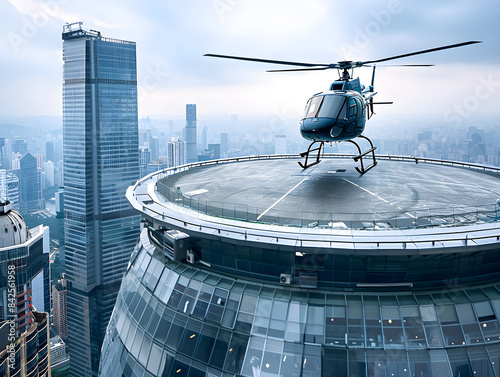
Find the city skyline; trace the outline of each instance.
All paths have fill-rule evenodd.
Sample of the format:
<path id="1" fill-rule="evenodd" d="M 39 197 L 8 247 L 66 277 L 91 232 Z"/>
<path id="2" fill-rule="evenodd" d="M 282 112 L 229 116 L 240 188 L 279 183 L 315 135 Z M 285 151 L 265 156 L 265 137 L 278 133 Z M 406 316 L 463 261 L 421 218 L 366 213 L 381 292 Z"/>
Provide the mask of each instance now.
<path id="1" fill-rule="evenodd" d="M 202 57 L 203 53 L 217 53 L 277 59 L 329 63 L 344 59 L 372 59 L 469 40 L 482 40 L 483 44 L 465 49 L 400 60 L 401 64 L 437 64 L 430 68 L 386 68 L 378 70 L 375 84 L 382 100 L 395 100 L 395 105 L 378 109 L 379 114 L 371 123 L 403 123 L 415 117 L 452 124 L 470 119 L 495 122 L 495 107 L 500 78 L 500 71 L 495 62 L 499 53 L 494 41 L 499 29 L 495 19 L 499 5 L 489 0 L 476 5 L 466 1 L 444 3 L 388 2 L 332 3 L 322 0 L 307 3 L 308 17 L 303 16 L 304 2 L 271 3 L 220 0 L 190 4 L 155 2 L 147 6 L 130 4 L 126 7 L 116 7 L 112 2 L 96 7 L 63 0 L 52 0 L 50 4 L 31 0 L 2 3 L 0 10 L 8 16 L 0 29 L 6 37 L 0 43 L 5 55 L 1 68 L 13 73 L 5 80 L 4 96 L 9 93 L 8 106 L 0 112 L 5 117 L 21 114 L 25 116 L 60 115 L 62 110 L 56 100 L 61 90 L 56 62 L 60 58 L 57 35 L 61 22 L 83 21 L 86 28 L 99 30 L 109 36 L 119 35 L 139 43 L 138 57 L 143 62 L 138 68 L 139 116 L 180 118 L 186 103 L 197 103 L 202 114 L 209 116 L 237 113 L 243 116 L 254 114 L 273 116 L 276 112 L 287 113 L 292 120 L 300 116 L 305 102 L 312 94 L 325 89 L 336 77 L 335 72 L 270 74 L 264 71 L 272 65 L 225 61 Z M 27 90 L 21 99 L 12 88 L 13 83 L 26 83 Z M 369 80 L 370 71 L 358 72 L 364 82 Z M 55 96 L 40 96 L 41 89 L 53 92 Z M 21 110 L 21 101 L 29 100 L 30 108 Z M 155 42 L 159 36 L 166 42 L 159 49 Z M 30 71 L 19 75 L 21 66 Z M 437 92 L 428 91 L 429 87 L 441 89 Z"/>

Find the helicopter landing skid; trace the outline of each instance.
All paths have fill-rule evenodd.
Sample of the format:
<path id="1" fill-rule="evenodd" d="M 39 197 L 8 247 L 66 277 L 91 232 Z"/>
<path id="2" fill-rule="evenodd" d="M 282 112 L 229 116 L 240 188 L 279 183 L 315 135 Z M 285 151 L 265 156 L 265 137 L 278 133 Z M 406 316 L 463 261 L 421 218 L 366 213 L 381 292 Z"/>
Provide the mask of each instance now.
<path id="1" fill-rule="evenodd" d="M 305 157 L 305 159 L 304 163 L 300 162 L 297 163 L 304 169 L 306 169 L 319 163 L 320 161 L 320 156 L 324 145 L 324 141 L 313 141 L 310 145 L 307 151 L 305 152 L 300 153 L 300 157 Z M 308 164 L 308 160 L 310 153 L 316 151 L 317 151 L 316 159 L 317 160 L 312 163 Z M 312 147 L 315 143 L 320 143 L 318 147 L 316 148 L 311 149 Z"/>
<path id="2" fill-rule="evenodd" d="M 356 146 L 358 150 L 359 154 L 353 157 L 353 159 L 356 163 L 359 159 L 360 164 L 360 167 L 355 167 L 355 168 L 358 172 L 358 173 L 362 175 L 375 166 L 376 166 L 377 162 L 375 158 L 375 154 L 374 151 L 378 148 L 373 146 L 373 144 L 369 138 L 365 136 L 361 135 L 357 137 L 365 139 L 370 143 L 370 148 L 364 152 L 362 152 L 360 146 L 355 141 L 351 140 L 344 140 L 350 142 Z M 369 165 L 365 168 L 364 166 L 363 157 L 369 154 L 371 153 L 371 157 L 373 161 L 373 163 Z"/>

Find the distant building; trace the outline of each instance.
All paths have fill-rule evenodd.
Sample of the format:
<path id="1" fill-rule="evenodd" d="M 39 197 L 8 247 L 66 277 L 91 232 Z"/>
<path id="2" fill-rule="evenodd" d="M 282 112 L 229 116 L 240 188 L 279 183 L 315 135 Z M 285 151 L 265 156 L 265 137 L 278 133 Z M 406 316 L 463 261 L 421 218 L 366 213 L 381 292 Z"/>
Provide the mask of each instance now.
<path id="1" fill-rule="evenodd" d="M 275 138 L 275 154 L 286 154 L 287 152 L 286 139 L 286 135 L 276 135 Z"/>
<path id="2" fill-rule="evenodd" d="M 0 322 L 0 376 L 25 377 L 53 377 L 49 363 L 50 357 L 50 347 L 49 314 L 32 311 L 32 320 L 23 333 L 17 336 L 15 342 L 9 342 L 9 338 L 10 322 Z M 10 363 L 14 358 L 14 363 Z"/>
<path id="3" fill-rule="evenodd" d="M 198 162 L 197 142 L 197 123 L 196 104 L 186 104 L 186 125 L 185 129 L 186 135 L 186 149 L 187 147 L 186 156 L 186 163 Z"/>
<path id="4" fill-rule="evenodd" d="M 7 153 L 6 143 L 6 139 L 2 137 L 0 137 L 0 167 L 4 169 L 8 169 L 9 168 L 8 164 Z"/>
<path id="5" fill-rule="evenodd" d="M 208 127 L 206 126 L 204 126 L 202 130 L 202 150 L 207 149 L 208 145 Z"/>
<path id="6" fill-rule="evenodd" d="M 45 187 L 51 187 L 55 186 L 55 167 L 53 162 L 49 160 L 49 161 L 43 163 L 43 171 L 45 174 L 45 179 L 46 183 Z"/>
<path id="7" fill-rule="evenodd" d="M 67 319 L 67 283 L 64 272 L 62 277 L 56 284 L 52 286 L 53 319 L 53 324 L 55 328 L 58 335 L 62 338 L 67 338 L 68 334 Z"/>
<path id="8" fill-rule="evenodd" d="M 159 156 L 159 152 L 160 148 L 159 138 L 155 136 L 151 137 L 149 145 L 150 146 L 151 156 L 151 160 L 158 160 Z"/>
<path id="9" fill-rule="evenodd" d="M 203 151 L 198 157 L 198 161 L 206 161 L 210 160 L 219 159 L 220 157 L 220 144 L 208 144 L 208 148 Z"/>
<path id="10" fill-rule="evenodd" d="M 19 186 L 19 179 L 16 175 L 12 173 L 8 173 L 5 169 L 0 169 L 0 198 L 8 199 L 11 203 L 13 210 L 18 211 L 20 210 L 20 206 L 19 199 L 20 195 Z"/>
<path id="11" fill-rule="evenodd" d="M 37 164 L 37 168 L 42 169 L 43 169 L 44 158 L 43 154 L 35 154 L 34 157 L 36 158 Z"/>
<path id="12" fill-rule="evenodd" d="M 142 177 L 146 175 L 147 173 L 147 168 L 148 166 L 151 162 L 151 152 L 149 148 L 144 146 L 140 146 L 139 149 L 139 175 Z"/>
<path id="13" fill-rule="evenodd" d="M 45 145 L 45 156 L 47 161 L 56 161 L 55 156 L 54 147 L 54 143 L 51 141 L 47 141 Z"/>
<path id="14" fill-rule="evenodd" d="M 66 345 L 59 335 L 54 337 L 50 338 L 50 365 L 51 369 L 52 377 L 69 377 L 70 361 L 69 356 L 66 351 Z"/>
<path id="15" fill-rule="evenodd" d="M 22 155 L 26 155 L 24 154 L 28 153 L 27 142 L 23 139 L 15 139 L 12 148 L 12 152 L 21 154 Z"/>
<path id="16" fill-rule="evenodd" d="M 227 156 L 229 149 L 229 142 L 228 133 L 221 133 L 220 138 L 220 149 L 221 157 L 227 157 Z"/>
<path id="17" fill-rule="evenodd" d="M 173 167 L 182 165 L 186 164 L 187 160 L 187 146 L 186 142 L 178 140 L 174 137 L 172 137 L 170 142 L 168 142 L 167 147 L 167 163 L 168 167 Z"/>
<path id="18" fill-rule="evenodd" d="M 33 212 L 42 209 L 43 205 L 42 196 L 41 171 L 37 166 L 37 159 L 29 153 L 26 153 L 20 160 L 20 164 L 19 169 L 15 171 L 19 179 L 20 195 L 20 209 L 21 213 Z"/>

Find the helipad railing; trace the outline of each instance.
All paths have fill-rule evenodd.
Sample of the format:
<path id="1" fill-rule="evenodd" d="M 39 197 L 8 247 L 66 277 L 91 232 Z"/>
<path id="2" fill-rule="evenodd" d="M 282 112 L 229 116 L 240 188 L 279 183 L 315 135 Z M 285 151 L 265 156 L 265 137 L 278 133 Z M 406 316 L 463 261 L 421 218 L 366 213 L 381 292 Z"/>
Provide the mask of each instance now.
<path id="1" fill-rule="evenodd" d="M 315 227 L 335 229 L 369 229 L 376 230 L 433 227 L 446 227 L 500 221 L 500 205 L 496 203 L 474 206 L 449 207 L 410 211 L 366 213 L 301 212 L 273 209 L 263 207 L 224 203 L 205 200 L 198 197 L 187 197 L 175 187 L 166 183 L 171 175 L 181 173 L 196 167 L 243 161 L 271 159 L 296 159 L 297 155 L 268 155 L 260 156 L 241 157 L 195 163 L 154 173 L 140 180 L 137 184 L 146 179 L 157 178 L 157 191 L 166 200 L 177 205 L 188 208 L 206 215 L 248 222 L 311 228 Z M 400 156 L 379 155 L 375 157 L 380 160 L 394 160 L 455 166 L 494 172 L 500 172 L 500 168 L 491 166 L 476 164 L 435 159 Z M 352 154 L 325 154 L 324 158 L 351 158 Z"/>

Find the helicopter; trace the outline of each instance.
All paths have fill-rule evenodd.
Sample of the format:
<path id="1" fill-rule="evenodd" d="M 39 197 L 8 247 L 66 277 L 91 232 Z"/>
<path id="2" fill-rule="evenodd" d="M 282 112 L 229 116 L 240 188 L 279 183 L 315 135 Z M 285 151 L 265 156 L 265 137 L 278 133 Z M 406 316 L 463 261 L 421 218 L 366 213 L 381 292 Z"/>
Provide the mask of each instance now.
<path id="1" fill-rule="evenodd" d="M 355 168 L 361 175 L 365 173 L 376 165 L 375 152 L 376 148 L 368 137 L 362 134 L 365 128 L 366 120 L 371 118 L 374 114 L 374 105 L 385 104 L 390 104 L 394 102 L 374 102 L 374 97 L 377 93 L 374 89 L 374 83 L 376 64 L 392 60 L 479 43 L 481 41 L 468 41 L 460 43 L 433 48 L 374 60 L 360 61 L 355 62 L 346 60 L 328 64 L 321 64 L 254 58 L 215 54 L 205 54 L 204 56 L 302 67 L 291 69 L 279 69 L 267 70 L 267 72 L 283 72 L 337 69 L 340 78 L 330 85 L 329 90 L 314 94 L 307 102 L 304 113 L 300 121 L 300 132 L 303 138 L 312 142 L 307 151 L 300 153 L 300 157 L 305 157 L 304 163 L 298 162 L 304 170 L 319 163 L 325 142 L 349 142 L 357 146 L 358 154 L 353 157 L 355 162 L 360 161 L 360 167 Z M 373 67 L 371 83 L 367 88 L 361 84 L 359 78 L 352 78 L 353 70 L 361 67 Z M 354 139 L 358 138 L 366 140 L 370 147 L 364 152 Z M 407 64 L 396 66 L 417 67 L 428 67 L 434 65 L 424 64 Z M 370 164 L 366 167 L 363 158 L 369 154 L 371 158 Z M 309 162 L 309 157 L 313 153 L 313 162 Z M 314 151 L 316 155 L 314 160 Z"/>

